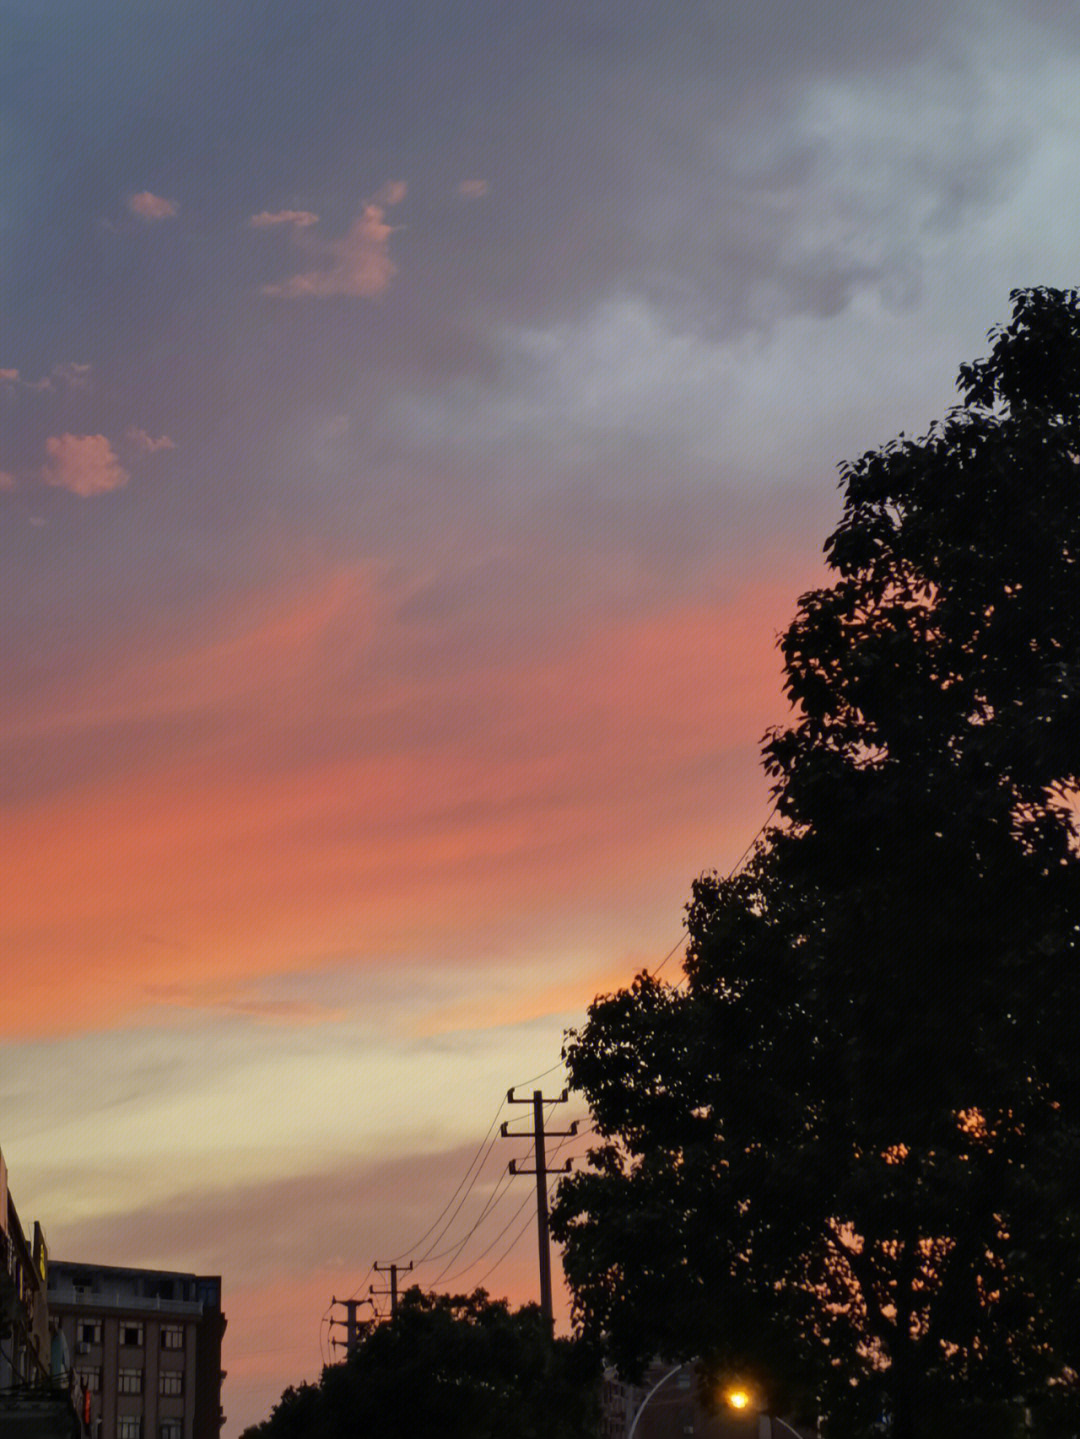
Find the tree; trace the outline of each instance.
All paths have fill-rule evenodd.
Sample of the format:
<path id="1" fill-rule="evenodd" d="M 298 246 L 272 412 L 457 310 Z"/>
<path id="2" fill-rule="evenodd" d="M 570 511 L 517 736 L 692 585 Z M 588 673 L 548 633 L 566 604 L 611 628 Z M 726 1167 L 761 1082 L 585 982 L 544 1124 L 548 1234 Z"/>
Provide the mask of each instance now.
<path id="1" fill-rule="evenodd" d="M 562 1183 L 552 1219 L 583 1332 L 604 1336 L 617 1362 L 631 1374 L 649 1354 L 701 1358 L 710 1376 L 751 1376 L 770 1403 L 829 1413 L 829 1435 L 861 1435 L 884 1415 L 894 1436 L 1012 1432 L 1023 1399 L 1041 1433 L 1075 1420 L 1080 1406 L 1080 1006 L 1080 862 L 1074 818 L 1080 758 L 1080 301 L 1075 291 L 1014 291 L 1012 322 L 991 334 L 990 357 L 960 368 L 961 403 L 920 440 L 901 439 L 842 468 L 844 515 L 825 547 L 834 582 L 803 597 L 782 644 L 793 721 L 766 737 L 763 762 L 774 783 L 778 814 L 742 874 L 698 879 L 689 906 L 685 976 L 677 986 L 640 974 L 631 989 L 597 999 L 564 1051 L 573 1086 L 586 1097 L 603 1141 L 587 1170 Z"/>
<path id="2" fill-rule="evenodd" d="M 377 1433 L 384 1439 L 495 1439 L 511 1433 L 526 1439 L 586 1439 L 597 1433 L 600 1371 L 595 1351 L 575 1339 L 552 1339 L 538 1305 L 511 1311 L 505 1301 L 491 1301 L 482 1289 L 468 1296 L 430 1295 L 413 1286 L 402 1295 L 394 1320 L 370 1328 L 346 1362 L 324 1368 L 320 1384 L 287 1389 L 268 1420 L 245 1431 L 243 1439 L 354 1439 L 358 1434 Z"/>

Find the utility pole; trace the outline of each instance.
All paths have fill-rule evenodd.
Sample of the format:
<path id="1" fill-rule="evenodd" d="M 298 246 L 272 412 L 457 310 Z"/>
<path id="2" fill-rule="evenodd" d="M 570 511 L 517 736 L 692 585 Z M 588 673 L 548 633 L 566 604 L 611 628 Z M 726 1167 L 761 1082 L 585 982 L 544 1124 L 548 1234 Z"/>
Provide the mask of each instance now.
<path id="1" fill-rule="evenodd" d="M 348 1354 L 352 1353 L 359 1341 L 362 1326 L 357 1317 L 357 1310 L 364 1305 L 373 1305 L 371 1299 L 342 1299 L 332 1298 L 331 1306 L 342 1305 L 346 1311 L 346 1320 L 330 1319 L 331 1326 L 343 1324 L 346 1328 L 346 1341 L 330 1340 L 333 1347 L 345 1346 Z"/>
<path id="2" fill-rule="evenodd" d="M 369 1287 L 369 1295 L 389 1295 L 391 1300 L 391 1319 L 396 1317 L 398 1301 L 398 1282 L 399 1266 L 395 1262 L 382 1266 L 377 1260 L 373 1265 L 373 1269 L 378 1273 L 388 1272 L 390 1276 L 390 1286 L 388 1290 L 377 1290 L 373 1287 Z M 399 1272 L 409 1272 L 414 1268 L 413 1261 L 410 1261 L 407 1267 L 401 1268 Z"/>
<path id="3" fill-rule="evenodd" d="M 533 1138 L 535 1142 L 535 1169 L 519 1169 L 514 1159 L 509 1162 L 509 1171 L 511 1175 L 532 1174 L 536 1175 L 537 1213 L 541 1306 L 549 1331 L 554 1327 L 551 1279 L 547 1195 L 547 1175 L 543 1105 L 547 1103 L 567 1103 L 569 1093 L 565 1088 L 560 1097 L 545 1100 L 541 1090 L 534 1090 L 531 1099 L 516 1099 L 512 1087 L 507 1093 L 507 1104 L 533 1104 L 534 1131 L 510 1134 L 507 1121 L 501 1125 L 501 1138 Z M 568 1131 L 549 1131 L 547 1137 L 571 1137 L 577 1133 L 577 1121 L 573 1121 Z M 572 1161 L 567 1159 L 563 1167 L 551 1173 L 570 1173 Z"/>

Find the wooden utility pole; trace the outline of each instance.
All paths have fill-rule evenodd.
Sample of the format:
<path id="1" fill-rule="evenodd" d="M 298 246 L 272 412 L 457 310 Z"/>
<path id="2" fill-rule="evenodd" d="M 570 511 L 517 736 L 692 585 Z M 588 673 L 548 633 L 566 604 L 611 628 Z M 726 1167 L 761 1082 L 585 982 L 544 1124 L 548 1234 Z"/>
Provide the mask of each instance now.
<path id="1" fill-rule="evenodd" d="M 544 1117 L 543 1107 L 547 1103 L 567 1103 L 569 1093 L 564 1089 L 560 1097 L 545 1100 L 541 1090 L 534 1090 L 531 1099 L 517 1099 L 512 1088 L 507 1092 L 507 1104 L 533 1104 L 534 1129 L 532 1133 L 520 1132 L 510 1133 L 507 1121 L 501 1125 L 501 1137 L 506 1138 L 533 1138 L 535 1142 L 535 1169 L 518 1168 L 515 1159 L 509 1162 L 509 1171 L 512 1175 L 531 1174 L 536 1175 L 537 1215 L 541 1308 L 550 1332 L 553 1327 L 553 1307 L 551 1278 L 547 1194 L 547 1173 L 569 1173 L 573 1162 L 568 1159 L 559 1170 L 548 1171 L 546 1160 Z M 577 1133 L 577 1121 L 573 1121 L 568 1131 L 549 1131 L 546 1137 L 571 1137 Z"/>
<path id="2" fill-rule="evenodd" d="M 369 1294 L 385 1296 L 389 1294 L 391 1301 L 391 1319 L 396 1317 L 398 1302 L 398 1272 L 409 1272 L 414 1268 L 413 1261 L 409 1262 L 408 1266 L 399 1270 L 398 1264 L 394 1263 L 382 1266 L 377 1260 L 373 1265 L 373 1269 L 379 1273 L 388 1272 L 390 1276 L 390 1288 L 386 1290 L 377 1290 L 373 1287 L 369 1287 Z"/>

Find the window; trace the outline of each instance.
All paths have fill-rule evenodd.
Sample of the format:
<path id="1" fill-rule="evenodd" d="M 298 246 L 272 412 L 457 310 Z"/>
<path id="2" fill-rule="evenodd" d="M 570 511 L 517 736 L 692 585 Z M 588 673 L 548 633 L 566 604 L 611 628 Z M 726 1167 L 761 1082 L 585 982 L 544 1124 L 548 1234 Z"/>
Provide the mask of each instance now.
<path id="1" fill-rule="evenodd" d="M 163 1396 L 177 1396 L 183 1394 L 183 1371 L 177 1370 L 162 1370 L 159 1376 L 159 1394 Z"/>
<path id="2" fill-rule="evenodd" d="M 101 1321 L 80 1321 L 77 1326 L 77 1342 L 87 1344 L 101 1344 Z"/>
<path id="3" fill-rule="evenodd" d="M 123 1322 L 120 1327 L 120 1345 L 127 1347 L 143 1347 L 143 1325 L 139 1323 Z"/>
<path id="4" fill-rule="evenodd" d="M 182 1325 L 163 1325 L 161 1329 L 161 1348 L 167 1350 L 182 1350 L 184 1346 L 184 1331 Z"/>
<path id="5" fill-rule="evenodd" d="M 118 1373 L 118 1380 L 117 1393 L 122 1394 L 141 1394 L 143 1374 L 140 1369 L 120 1369 Z"/>
<path id="6" fill-rule="evenodd" d="M 118 1439 L 141 1439 L 141 1421 L 139 1417 L 129 1417 L 118 1417 L 116 1434 Z"/>
<path id="7" fill-rule="evenodd" d="M 84 1389 L 92 1393 L 100 1393 L 101 1385 L 101 1370 L 97 1368 L 84 1368 L 77 1371 L 78 1377 Z"/>
<path id="8" fill-rule="evenodd" d="M 182 1439 L 182 1421 L 175 1419 L 167 1419 L 160 1422 L 159 1439 Z"/>

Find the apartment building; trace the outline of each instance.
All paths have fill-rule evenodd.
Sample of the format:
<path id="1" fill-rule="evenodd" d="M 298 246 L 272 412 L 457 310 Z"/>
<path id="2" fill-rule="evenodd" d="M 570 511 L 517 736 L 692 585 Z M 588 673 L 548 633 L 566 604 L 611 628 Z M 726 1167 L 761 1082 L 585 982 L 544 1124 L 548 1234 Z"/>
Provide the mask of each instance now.
<path id="1" fill-rule="evenodd" d="M 90 1395 L 91 1439 L 218 1439 L 224 1418 L 221 1408 L 221 1349 L 226 1320 L 222 1312 L 220 1278 L 173 1272 L 54 1261 L 49 1268 L 48 1305 L 68 1344 L 76 1373 Z"/>
<path id="2" fill-rule="evenodd" d="M 6 1165 L 0 1152 L 0 1388 L 37 1387 L 47 1384 L 51 1371 L 51 1355 L 46 1292 L 47 1252 L 41 1225 L 35 1221 L 31 1240 L 27 1237 L 8 1187 Z"/>
<path id="3" fill-rule="evenodd" d="M 6 1163 L 0 1151 L 0 1434 L 5 1439 L 84 1439 L 82 1394 L 65 1365 L 63 1343 L 51 1324 L 47 1301 L 48 1252 L 41 1224 L 36 1220 L 29 1235 L 24 1229 L 9 1188 Z"/>

